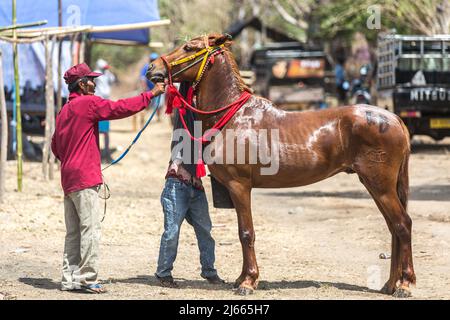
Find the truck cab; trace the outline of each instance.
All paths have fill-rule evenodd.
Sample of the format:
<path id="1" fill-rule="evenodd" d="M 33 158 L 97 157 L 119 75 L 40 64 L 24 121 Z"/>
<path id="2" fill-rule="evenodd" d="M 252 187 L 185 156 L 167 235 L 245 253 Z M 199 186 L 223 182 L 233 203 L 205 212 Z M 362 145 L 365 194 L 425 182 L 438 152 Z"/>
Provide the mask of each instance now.
<path id="1" fill-rule="evenodd" d="M 450 135 L 450 35 L 420 36 L 389 34 L 379 35 L 378 43 L 377 89 L 378 93 L 377 105 L 389 110 L 402 118 L 412 136 L 416 134 L 427 135 L 438 141 Z"/>

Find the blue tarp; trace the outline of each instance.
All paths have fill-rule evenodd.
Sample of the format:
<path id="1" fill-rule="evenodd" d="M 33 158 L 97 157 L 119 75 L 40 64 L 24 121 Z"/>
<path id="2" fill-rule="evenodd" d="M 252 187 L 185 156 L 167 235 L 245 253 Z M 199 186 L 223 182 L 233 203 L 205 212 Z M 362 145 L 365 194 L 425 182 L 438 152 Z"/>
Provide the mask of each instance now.
<path id="1" fill-rule="evenodd" d="M 82 25 L 105 26 L 155 21 L 160 20 L 158 8 L 157 0 L 62 0 L 62 26 L 77 26 Z M 53 27 L 58 26 L 58 0 L 17 0 L 16 8 L 17 16 L 17 23 L 28 23 L 43 20 L 48 20 L 47 24 L 40 27 Z M 149 37 L 148 29 L 121 32 L 93 33 L 91 38 L 112 39 L 135 41 L 142 43 L 149 43 Z M 1 0 L 0 11 L 0 26 L 12 25 L 12 0 Z"/>
<path id="2" fill-rule="evenodd" d="M 157 0 L 62 0 L 62 14 L 63 26 L 77 26 L 82 25 L 105 26 L 155 21 L 160 21 Z M 44 46 L 42 42 L 18 45 L 19 57 L 19 75 L 21 92 L 26 88 L 34 89 L 44 86 L 45 80 L 45 65 Z M 58 26 L 58 0 L 16 0 L 17 24 L 35 22 L 42 20 L 48 20 L 47 24 L 36 28 Z M 102 39 L 110 39 L 134 41 L 145 43 L 149 43 L 149 34 L 148 29 L 91 34 L 91 38 Z M 0 49 L 3 55 L 4 80 L 7 91 L 11 91 L 14 83 L 14 74 L 12 54 L 12 44 L 0 41 Z M 12 25 L 12 0 L 0 0 L 0 26 L 7 26 Z M 70 42 L 64 40 L 62 52 L 62 68 L 63 72 L 72 65 Z M 57 67 L 58 46 L 53 49 L 53 76 L 55 88 L 57 80 Z M 63 96 L 68 96 L 67 87 L 63 85 Z"/>

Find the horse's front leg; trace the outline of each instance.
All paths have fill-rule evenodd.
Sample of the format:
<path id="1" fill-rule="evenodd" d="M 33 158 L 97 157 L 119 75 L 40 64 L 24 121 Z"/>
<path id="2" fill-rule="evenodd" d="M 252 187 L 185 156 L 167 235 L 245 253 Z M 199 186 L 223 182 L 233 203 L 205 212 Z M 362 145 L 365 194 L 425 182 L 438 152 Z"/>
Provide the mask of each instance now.
<path id="1" fill-rule="evenodd" d="M 239 236 L 243 253 L 243 265 L 241 275 L 236 279 L 235 286 L 238 294 L 245 295 L 252 293 L 257 287 L 259 274 L 254 247 L 255 237 L 251 211 L 251 184 L 241 181 L 231 181 L 228 186 L 229 188 L 230 194 L 236 209 L 238 221 Z"/>

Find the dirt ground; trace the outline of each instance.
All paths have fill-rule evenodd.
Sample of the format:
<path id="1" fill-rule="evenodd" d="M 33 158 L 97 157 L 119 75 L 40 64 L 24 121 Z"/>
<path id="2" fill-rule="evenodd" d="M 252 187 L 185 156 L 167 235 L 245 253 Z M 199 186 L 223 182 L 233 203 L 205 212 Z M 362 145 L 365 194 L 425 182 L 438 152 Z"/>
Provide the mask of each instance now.
<path id="1" fill-rule="evenodd" d="M 380 253 L 389 253 L 391 238 L 381 214 L 355 175 L 341 174 L 316 184 L 300 188 L 253 191 L 253 213 L 256 232 L 256 253 L 260 269 L 260 285 L 253 295 L 242 297 L 233 294 L 231 283 L 237 278 L 241 270 L 242 256 L 237 230 L 237 222 L 234 210 L 212 208 L 210 181 L 205 179 L 216 244 L 216 268 L 228 284 L 213 287 L 200 278 L 199 254 L 193 229 L 186 222 L 182 228 L 178 255 L 174 269 L 174 276 L 180 283 L 180 289 L 161 288 L 154 277 L 163 223 L 163 216 L 159 200 L 168 159 L 171 131 L 168 118 L 164 116 L 163 121 L 152 123 L 125 159 L 104 172 L 112 193 L 102 231 L 100 277 L 110 292 L 105 295 L 84 295 L 59 291 L 59 286 L 65 229 L 63 215 L 63 197 L 57 171 L 53 181 L 45 181 L 42 177 L 40 163 L 24 162 L 23 193 L 16 192 L 16 162 L 8 161 L 6 202 L 0 206 L 0 299 L 393 299 L 377 292 L 388 278 L 390 260 L 379 258 Z M 411 193 L 409 211 L 413 221 L 413 251 L 418 285 L 413 290 L 413 299 L 450 299 L 450 155 L 450 138 L 437 144 L 426 138 L 414 140 L 413 152 L 410 162 Z M 113 122 L 111 138 L 116 158 L 134 137 L 131 118 Z"/>

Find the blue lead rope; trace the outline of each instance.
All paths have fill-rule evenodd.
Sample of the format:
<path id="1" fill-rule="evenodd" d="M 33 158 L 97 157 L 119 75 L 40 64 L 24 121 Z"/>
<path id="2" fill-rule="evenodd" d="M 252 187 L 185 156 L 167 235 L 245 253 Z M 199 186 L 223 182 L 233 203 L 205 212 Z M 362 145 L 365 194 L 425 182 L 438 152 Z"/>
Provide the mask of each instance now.
<path id="1" fill-rule="evenodd" d="M 127 154 L 131 148 L 136 142 L 138 140 L 142 133 L 150 123 L 160 106 L 160 100 L 161 96 L 160 95 L 156 97 L 155 96 L 156 100 L 154 100 L 155 104 L 155 107 L 152 113 L 147 121 L 143 127 L 138 133 L 132 142 L 128 147 L 118 158 L 114 160 L 108 165 L 104 168 L 101 170 L 103 171 L 122 160 Z M 149 105 L 150 106 L 152 102 L 152 100 Z"/>

